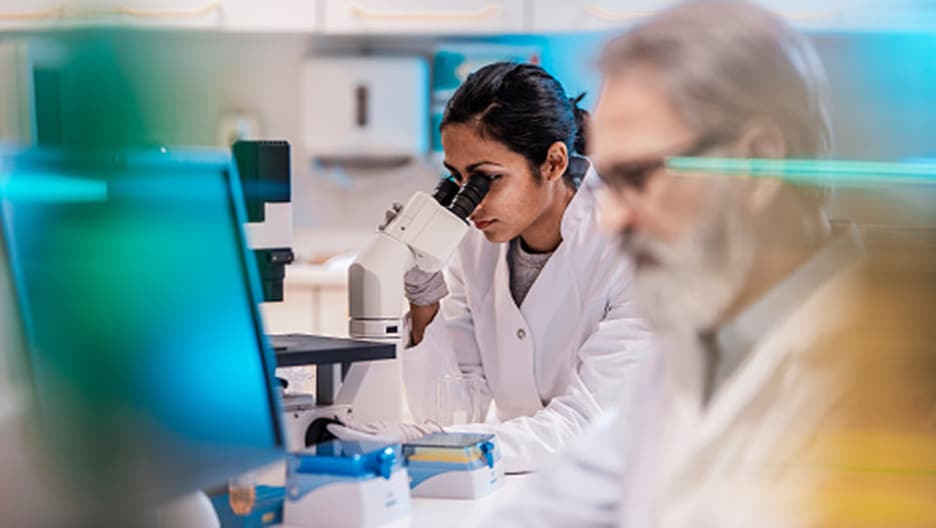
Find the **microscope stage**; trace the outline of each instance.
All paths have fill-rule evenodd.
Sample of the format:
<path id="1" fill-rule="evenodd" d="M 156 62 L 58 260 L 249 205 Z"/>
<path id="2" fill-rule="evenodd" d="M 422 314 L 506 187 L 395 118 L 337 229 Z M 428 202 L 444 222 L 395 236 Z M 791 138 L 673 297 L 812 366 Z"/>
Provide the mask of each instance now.
<path id="1" fill-rule="evenodd" d="M 277 366 L 282 367 L 342 363 L 388 359 L 395 358 L 395 344 L 391 342 L 377 342 L 353 339 L 329 337 L 305 334 L 268 335 L 272 347 L 276 355 Z"/>

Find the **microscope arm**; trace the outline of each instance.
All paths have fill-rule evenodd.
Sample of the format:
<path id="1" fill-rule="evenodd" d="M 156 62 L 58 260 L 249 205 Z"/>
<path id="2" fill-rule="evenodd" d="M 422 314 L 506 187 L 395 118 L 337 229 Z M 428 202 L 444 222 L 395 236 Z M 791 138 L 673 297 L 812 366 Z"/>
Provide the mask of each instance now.
<path id="1" fill-rule="evenodd" d="M 349 270 L 350 336 L 355 338 L 399 339 L 403 306 L 403 274 L 415 266 L 426 272 L 442 270 L 469 229 L 467 223 L 426 193 L 418 192 L 410 200 L 406 206 L 393 213 L 387 222 L 359 255 Z"/>
<path id="2" fill-rule="evenodd" d="M 350 321 L 349 333 L 352 338 L 394 338 L 399 336 L 402 302 L 404 295 L 403 276 L 414 264 L 414 258 L 409 248 L 398 240 L 381 231 L 375 235 L 349 268 L 349 299 Z"/>
<path id="3" fill-rule="evenodd" d="M 482 176 L 471 176 L 463 187 L 450 180 L 441 181 L 432 195 L 420 192 L 413 195 L 405 207 L 397 205 L 389 212 L 386 222 L 349 268 L 349 330 L 352 338 L 395 341 L 400 346 L 404 297 L 403 275 L 415 266 L 426 272 L 439 271 L 448 262 L 468 230 L 467 218 L 490 189 L 490 180 Z M 394 360 L 352 364 L 335 399 L 335 403 L 350 405 L 355 420 L 362 422 L 377 420 L 400 420 L 403 405 L 401 388 L 402 378 L 399 356 Z"/>

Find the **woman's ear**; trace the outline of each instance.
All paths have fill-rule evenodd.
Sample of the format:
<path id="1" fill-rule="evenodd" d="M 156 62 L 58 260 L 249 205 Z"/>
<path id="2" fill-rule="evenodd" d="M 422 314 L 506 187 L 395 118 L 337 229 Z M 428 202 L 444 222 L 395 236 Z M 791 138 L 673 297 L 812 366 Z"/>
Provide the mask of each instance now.
<path id="1" fill-rule="evenodd" d="M 544 180 L 549 181 L 554 181 L 562 178 L 569 165 L 569 154 L 566 145 L 560 141 L 556 141 L 550 146 L 545 160 L 540 169 Z"/>

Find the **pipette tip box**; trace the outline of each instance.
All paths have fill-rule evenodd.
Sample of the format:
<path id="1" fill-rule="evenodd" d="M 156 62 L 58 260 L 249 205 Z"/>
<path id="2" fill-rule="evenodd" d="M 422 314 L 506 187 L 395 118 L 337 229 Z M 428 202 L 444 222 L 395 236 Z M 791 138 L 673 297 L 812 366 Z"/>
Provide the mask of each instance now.
<path id="1" fill-rule="evenodd" d="M 390 444 L 333 440 L 287 455 L 287 477 L 284 508 L 284 523 L 289 526 L 325 526 L 366 527 L 377 526 L 404 518 L 410 513 L 410 493 L 407 473 L 399 444 Z"/>
<path id="2" fill-rule="evenodd" d="M 426 435 L 421 439 L 403 444 L 403 454 L 406 460 L 412 496 L 442 498 L 475 499 L 486 495 L 501 487 L 504 477 L 500 453 L 494 434 L 458 433 L 439 432 Z"/>

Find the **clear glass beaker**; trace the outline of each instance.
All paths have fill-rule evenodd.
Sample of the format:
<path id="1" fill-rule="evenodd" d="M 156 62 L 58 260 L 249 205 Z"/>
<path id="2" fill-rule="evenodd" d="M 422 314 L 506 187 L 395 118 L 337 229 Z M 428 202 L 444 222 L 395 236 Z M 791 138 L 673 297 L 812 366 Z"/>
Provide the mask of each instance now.
<path id="1" fill-rule="evenodd" d="M 446 375 L 439 379 L 437 384 L 436 421 L 441 427 L 459 424 L 477 423 L 482 421 L 482 395 L 483 379 L 478 374 L 459 374 L 457 375 Z"/>

